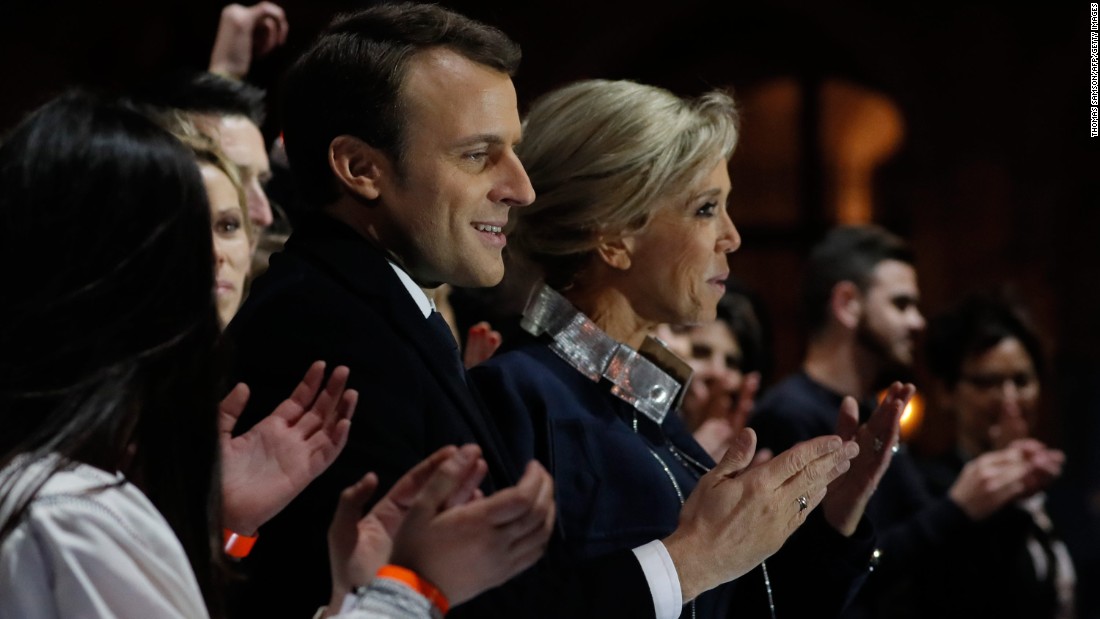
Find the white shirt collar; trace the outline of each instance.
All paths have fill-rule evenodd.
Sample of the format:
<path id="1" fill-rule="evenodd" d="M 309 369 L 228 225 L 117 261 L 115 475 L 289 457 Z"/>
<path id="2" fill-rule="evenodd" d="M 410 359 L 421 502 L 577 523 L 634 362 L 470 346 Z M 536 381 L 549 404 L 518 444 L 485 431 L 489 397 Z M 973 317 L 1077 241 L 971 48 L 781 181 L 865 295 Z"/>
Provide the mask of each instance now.
<path id="1" fill-rule="evenodd" d="M 406 272 L 397 265 L 391 261 L 387 261 L 409 293 L 423 314 L 424 318 L 427 318 L 435 308 L 434 302 L 415 282 Z"/>

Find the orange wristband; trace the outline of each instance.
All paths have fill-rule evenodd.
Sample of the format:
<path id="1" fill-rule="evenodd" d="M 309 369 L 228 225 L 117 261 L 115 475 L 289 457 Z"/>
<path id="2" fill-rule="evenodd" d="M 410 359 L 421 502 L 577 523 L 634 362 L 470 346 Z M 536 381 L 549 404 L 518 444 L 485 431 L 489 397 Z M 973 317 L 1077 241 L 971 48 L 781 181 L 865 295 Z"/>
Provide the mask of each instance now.
<path id="1" fill-rule="evenodd" d="M 232 531 L 228 529 L 223 529 L 224 548 L 224 552 L 230 556 L 239 559 L 246 557 L 252 549 L 259 535 L 247 536 Z"/>
<path id="2" fill-rule="evenodd" d="M 386 578 L 404 583 L 425 597 L 445 615 L 449 609 L 449 602 L 441 591 L 432 584 L 411 570 L 400 566 L 390 564 L 380 568 L 375 577 Z"/>

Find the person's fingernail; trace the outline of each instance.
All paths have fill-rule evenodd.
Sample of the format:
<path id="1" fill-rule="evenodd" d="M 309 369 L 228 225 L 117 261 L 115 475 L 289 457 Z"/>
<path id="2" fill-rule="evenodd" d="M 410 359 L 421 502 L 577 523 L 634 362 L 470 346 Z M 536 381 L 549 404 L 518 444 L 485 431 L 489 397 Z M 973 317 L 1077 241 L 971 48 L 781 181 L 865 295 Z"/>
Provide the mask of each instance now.
<path id="1" fill-rule="evenodd" d="M 856 457 L 859 453 L 859 448 L 858 444 L 854 441 L 848 441 L 844 446 L 844 453 L 848 458 L 852 458 Z"/>
<path id="2" fill-rule="evenodd" d="M 751 445 L 751 435 L 747 432 L 740 432 L 736 439 L 737 446 L 743 449 L 748 449 Z"/>

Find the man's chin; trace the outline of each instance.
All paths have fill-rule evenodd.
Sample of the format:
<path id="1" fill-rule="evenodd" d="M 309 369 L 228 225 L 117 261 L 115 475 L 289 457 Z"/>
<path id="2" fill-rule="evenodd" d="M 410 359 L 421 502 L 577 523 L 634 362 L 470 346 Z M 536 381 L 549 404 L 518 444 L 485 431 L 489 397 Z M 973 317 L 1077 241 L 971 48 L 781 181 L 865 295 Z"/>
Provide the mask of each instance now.
<path id="1" fill-rule="evenodd" d="M 895 361 L 897 364 L 911 369 L 916 364 L 916 354 L 915 347 L 911 345 L 908 345 L 895 352 Z"/>
<path id="2" fill-rule="evenodd" d="M 913 382 L 915 377 L 913 356 L 903 357 L 895 355 L 890 357 L 881 369 L 877 382 L 876 388 L 885 388 L 895 381 L 906 382 Z"/>
<path id="3" fill-rule="evenodd" d="M 456 286 L 468 288 L 483 288 L 496 286 L 502 281 L 504 274 L 504 270 L 503 263 L 492 268 L 488 267 L 471 270 L 461 276 L 455 278 L 456 280 L 452 284 Z"/>

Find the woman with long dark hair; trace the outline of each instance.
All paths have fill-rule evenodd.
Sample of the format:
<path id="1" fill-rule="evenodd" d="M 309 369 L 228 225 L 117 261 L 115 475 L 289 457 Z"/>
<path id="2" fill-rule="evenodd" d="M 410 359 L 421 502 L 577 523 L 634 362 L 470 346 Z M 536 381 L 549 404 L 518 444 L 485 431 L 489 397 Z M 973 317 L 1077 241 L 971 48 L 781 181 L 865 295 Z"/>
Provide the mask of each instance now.
<path id="1" fill-rule="evenodd" d="M 0 260 L 12 291 L 0 304 L 0 403 L 2 464 L 9 470 L 3 481 L 4 519 L 0 534 L 8 542 L 34 498 L 64 471 L 80 489 L 113 488 L 131 481 L 153 505 L 138 503 L 122 523 L 140 523 L 158 537 L 168 525 L 189 560 L 191 571 L 164 564 L 162 574 L 150 575 L 164 594 L 185 599 L 194 586 L 201 590 L 213 616 L 221 613 L 212 593 L 217 576 L 220 505 L 216 393 L 211 355 L 219 330 L 213 299 L 213 263 L 206 201 L 197 168 L 184 146 L 136 112 L 74 94 L 57 99 L 40 109 L 11 135 L 0 150 Z M 101 569 L 120 564 L 105 557 Z M 101 601 L 72 599 L 74 605 Z M 164 609 L 149 607 L 149 617 Z"/>
<path id="2" fill-rule="evenodd" d="M 336 368 L 326 383 L 323 363 L 315 363 L 295 391 L 263 423 L 237 438 L 230 435 L 248 394 L 240 384 L 218 405 L 220 384 L 215 349 L 220 330 L 216 308 L 210 210 L 193 152 L 154 122 L 122 102 L 71 92 L 41 107 L 16 128 L 0 148 L 0 264 L 11 292 L 0 297 L 0 504 L 0 617 L 218 617 L 223 615 L 220 588 L 223 525 L 250 534 L 331 463 L 344 444 L 357 395 L 345 387 L 348 368 Z M 529 566 L 546 537 L 529 536 L 537 547 L 511 545 L 515 530 L 497 530 L 492 516 L 500 511 L 546 519 L 519 490 L 490 502 L 474 493 L 487 468 L 475 446 L 444 448 L 409 473 L 363 518 L 361 508 L 377 481 L 369 475 L 341 496 L 340 519 L 333 525 L 333 601 L 351 609 L 353 617 L 426 617 L 441 600 L 462 601 Z M 344 593 L 369 582 L 391 555 L 429 577 L 442 589 L 426 596 L 382 578 L 345 599 Z M 450 569 L 464 558 L 493 569 L 460 573 Z"/>

